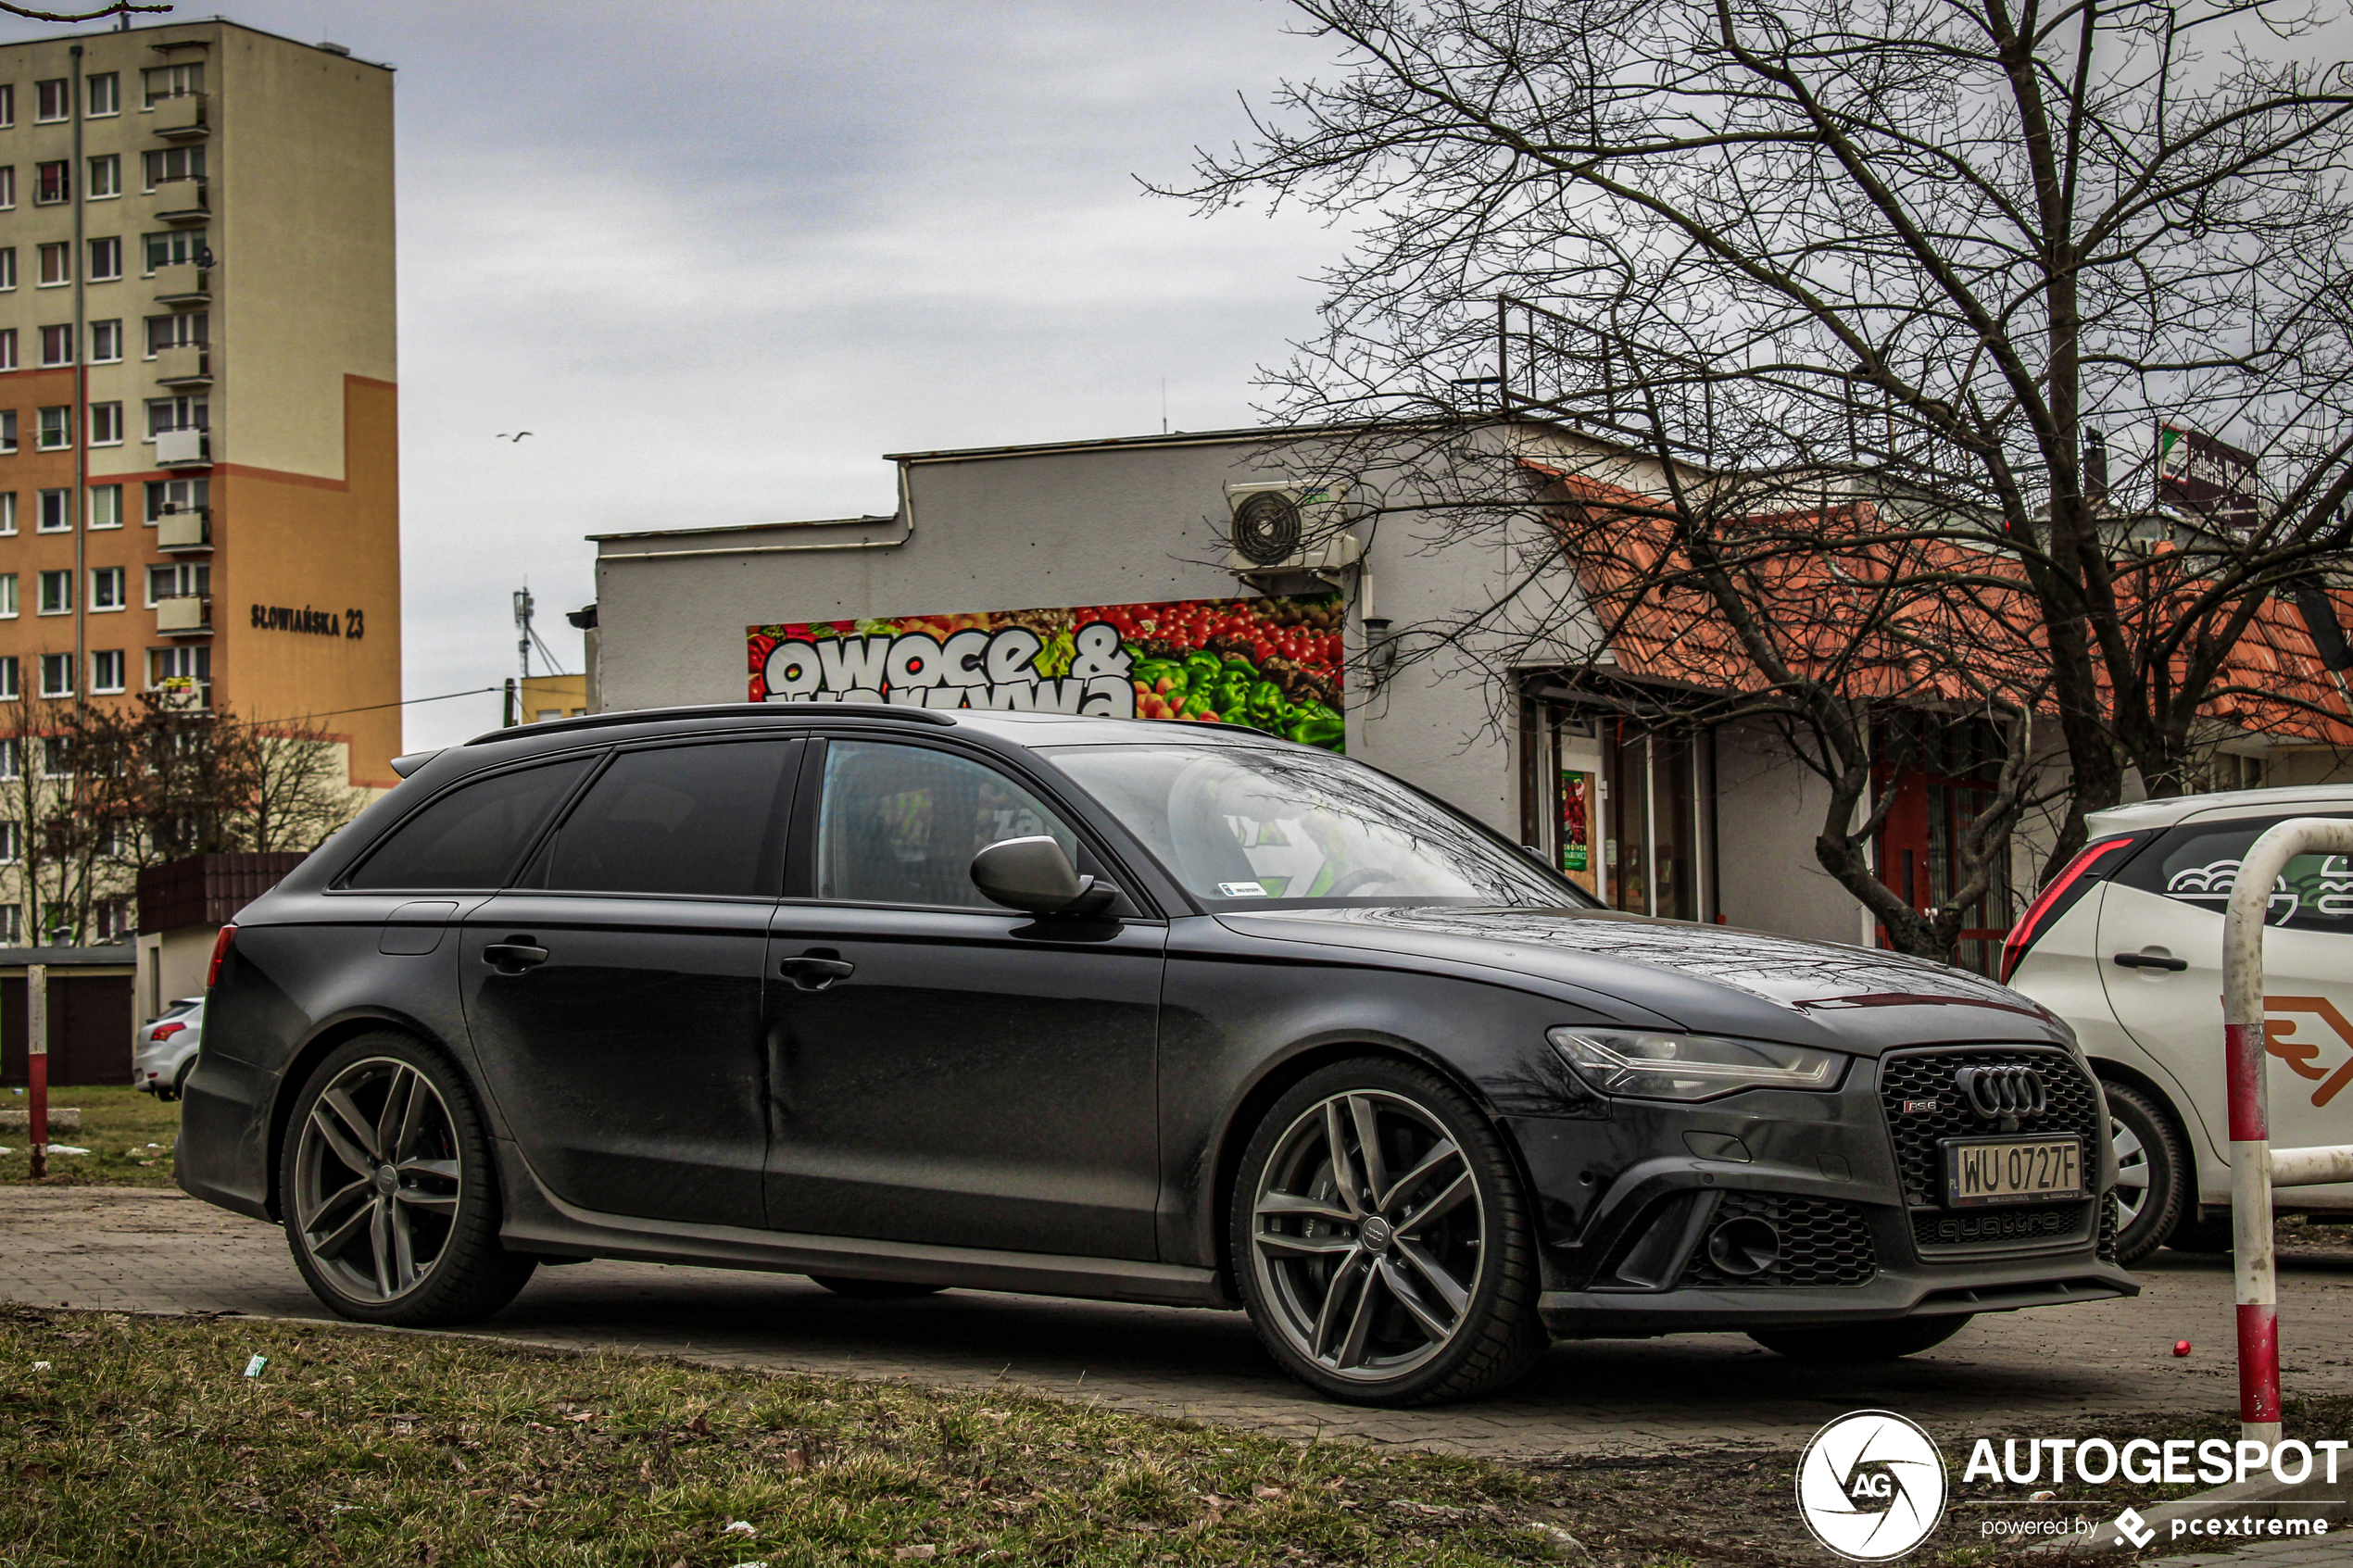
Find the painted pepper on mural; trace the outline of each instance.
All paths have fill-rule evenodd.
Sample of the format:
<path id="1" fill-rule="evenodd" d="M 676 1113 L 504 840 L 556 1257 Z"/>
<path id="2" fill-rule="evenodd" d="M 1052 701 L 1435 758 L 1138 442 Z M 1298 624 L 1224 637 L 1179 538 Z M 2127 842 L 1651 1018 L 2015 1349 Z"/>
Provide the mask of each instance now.
<path id="1" fill-rule="evenodd" d="M 754 626 L 748 629 L 749 695 L 757 702 L 858 701 L 1235 723 L 1334 751 L 1343 749 L 1341 606 L 1336 596 L 1188 601 Z"/>

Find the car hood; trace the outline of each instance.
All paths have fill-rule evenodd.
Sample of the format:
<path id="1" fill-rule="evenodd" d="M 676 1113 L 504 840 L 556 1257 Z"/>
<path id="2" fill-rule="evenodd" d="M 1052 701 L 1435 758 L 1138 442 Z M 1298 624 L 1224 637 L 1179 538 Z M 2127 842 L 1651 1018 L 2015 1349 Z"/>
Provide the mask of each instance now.
<path id="1" fill-rule="evenodd" d="M 1826 1047 L 1870 1056 L 1907 1044 L 1990 1040 L 2068 1043 L 2067 1026 L 2033 1001 L 1975 973 L 1905 955 L 1740 929 L 1583 909 L 1503 909 L 1425 906 L 1223 912 L 1217 917 L 1227 928 L 1265 939 L 1474 965 L 1597 994 L 1627 1004 L 1631 1023 L 1664 1018 L 1688 1030 Z"/>

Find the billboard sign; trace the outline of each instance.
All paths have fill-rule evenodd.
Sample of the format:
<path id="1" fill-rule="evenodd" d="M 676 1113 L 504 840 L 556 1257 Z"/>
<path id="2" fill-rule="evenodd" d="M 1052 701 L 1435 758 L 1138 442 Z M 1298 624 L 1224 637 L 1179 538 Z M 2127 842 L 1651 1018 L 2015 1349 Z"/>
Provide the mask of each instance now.
<path id="1" fill-rule="evenodd" d="M 2257 521 L 2257 460 L 2254 455 L 2200 433 L 2161 422 L 2158 426 L 2157 505 L 2191 513 L 2229 528 L 2250 529 Z"/>
<path id="2" fill-rule="evenodd" d="M 758 702 L 859 702 L 1237 723 L 1334 751 L 1343 750 L 1341 602 L 1336 594 L 923 615 L 748 627 L 749 697 Z"/>

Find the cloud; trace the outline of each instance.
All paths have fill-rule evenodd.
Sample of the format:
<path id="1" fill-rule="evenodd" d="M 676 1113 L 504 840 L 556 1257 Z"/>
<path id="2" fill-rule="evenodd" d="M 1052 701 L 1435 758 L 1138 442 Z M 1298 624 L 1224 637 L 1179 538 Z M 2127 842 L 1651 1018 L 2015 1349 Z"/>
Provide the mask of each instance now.
<path id="1" fill-rule="evenodd" d="M 233 19 L 397 65 L 406 681 L 411 697 L 487 684 L 513 671 L 509 592 L 529 577 L 549 643 L 576 659 L 577 638 L 556 616 L 593 594 L 589 533 L 889 509 L 888 450 L 1133 433 L 1158 428 L 1163 377 L 1177 428 L 1247 424 L 1252 369 L 1312 329 L 1315 290 L 1299 280 L 1331 258 L 1344 238 L 1310 220 L 1231 213 L 1209 220 L 1140 193 L 1134 178 L 1181 179 L 1192 146 L 1244 133 L 1240 97 L 1261 102 L 1277 75 L 1314 70 L 1322 46 L 1284 34 L 1285 9 L 1260 0 L 795 3 L 717 0 L 674 8 L 616 4 L 253 0 Z M 442 745 L 496 723 L 495 697 L 411 708 L 409 744 Z M 18 22 L 1 39 L 54 31 Z"/>

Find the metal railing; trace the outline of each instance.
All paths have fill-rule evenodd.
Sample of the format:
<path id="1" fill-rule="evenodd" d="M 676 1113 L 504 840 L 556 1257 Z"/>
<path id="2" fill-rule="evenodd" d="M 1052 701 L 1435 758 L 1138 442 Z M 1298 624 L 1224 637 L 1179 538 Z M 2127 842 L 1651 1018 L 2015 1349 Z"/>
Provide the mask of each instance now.
<path id="1" fill-rule="evenodd" d="M 2297 817 L 2279 823 L 2260 835 L 2243 858 L 2227 907 L 2223 940 L 2224 1035 L 2231 1153 L 2237 1340 L 2243 1439 L 2276 1444 L 2281 1435 L 2277 1295 L 2272 1194 L 2275 1186 L 2319 1185 L 2353 1178 L 2353 1145 L 2272 1151 L 2270 1142 L 2263 935 L 2277 880 L 2292 859 L 2306 853 L 2353 854 L 2353 821 Z"/>

